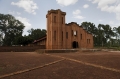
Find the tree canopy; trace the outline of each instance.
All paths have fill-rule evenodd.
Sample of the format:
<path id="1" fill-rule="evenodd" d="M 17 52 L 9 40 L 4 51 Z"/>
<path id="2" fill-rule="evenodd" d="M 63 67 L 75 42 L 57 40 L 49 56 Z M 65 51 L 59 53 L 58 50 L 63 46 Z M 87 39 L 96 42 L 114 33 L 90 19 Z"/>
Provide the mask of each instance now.
<path id="1" fill-rule="evenodd" d="M 94 42 L 94 46 L 111 46 L 111 43 L 112 45 L 114 41 L 118 41 L 116 43 L 120 40 L 119 36 L 120 36 L 120 26 L 118 27 L 111 28 L 111 26 L 107 24 L 106 25 L 102 24 L 100 24 L 97 26 L 94 25 L 96 24 L 89 22 L 84 22 L 80 25 L 90 33 L 93 35 Z M 115 39 L 114 37 L 119 38 L 119 39 Z"/>
<path id="2" fill-rule="evenodd" d="M 6 46 L 19 45 L 26 45 L 33 42 L 33 41 L 38 39 L 46 35 L 46 30 L 44 29 L 40 30 L 42 29 L 34 29 L 32 28 L 29 30 L 28 31 L 29 34 L 26 36 L 27 35 L 23 36 L 22 35 L 23 31 L 25 26 L 24 25 L 23 23 L 16 19 L 15 18 L 15 17 L 9 14 L 0 14 L 0 46 L 2 45 Z"/>
<path id="3" fill-rule="evenodd" d="M 24 27 L 25 27 L 23 23 L 18 20 L 15 19 L 15 17 L 9 14 L 4 15 L 6 14 L 0 14 L 0 39 L 1 37 L 0 41 L 1 41 L 3 45 L 5 45 L 9 46 L 14 44 L 16 42 L 14 42 L 16 37 L 21 36 L 22 36 L 23 31 Z"/>
<path id="4" fill-rule="evenodd" d="M 46 35 L 46 30 L 44 29 L 40 30 L 42 29 L 36 29 L 30 28 L 32 29 L 28 30 L 29 35 L 28 36 L 32 38 L 34 39 L 32 40 L 36 40 Z"/>

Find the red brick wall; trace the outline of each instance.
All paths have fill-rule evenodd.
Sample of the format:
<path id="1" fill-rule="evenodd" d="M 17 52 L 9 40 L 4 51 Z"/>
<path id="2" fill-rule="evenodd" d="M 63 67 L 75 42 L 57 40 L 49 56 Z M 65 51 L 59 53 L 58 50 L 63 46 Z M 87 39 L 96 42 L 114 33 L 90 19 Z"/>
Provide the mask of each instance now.
<path id="1" fill-rule="evenodd" d="M 70 23 L 72 24 L 69 24 L 65 26 L 66 32 L 68 32 L 68 36 L 69 34 L 68 39 L 65 39 L 66 43 L 66 48 L 69 49 L 67 48 L 72 48 L 72 42 L 74 41 L 78 42 L 78 47 L 81 48 L 93 48 L 93 36 L 90 34 L 85 30 L 81 27 L 75 23 Z M 73 35 L 72 37 L 72 29 L 74 33 L 75 30 L 77 33 L 77 35 L 75 36 Z M 82 35 L 82 40 L 81 37 L 81 33 Z M 65 38 L 66 38 L 66 37 L 65 36 Z"/>

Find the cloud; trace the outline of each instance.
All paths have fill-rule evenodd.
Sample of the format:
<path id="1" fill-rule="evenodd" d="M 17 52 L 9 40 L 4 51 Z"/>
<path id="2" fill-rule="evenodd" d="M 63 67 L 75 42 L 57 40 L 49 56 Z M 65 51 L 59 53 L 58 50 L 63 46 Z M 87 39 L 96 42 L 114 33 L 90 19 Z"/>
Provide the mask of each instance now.
<path id="1" fill-rule="evenodd" d="M 91 1 L 93 0 L 89 0 L 87 1 Z"/>
<path id="2" fill-rule="evenodd" d="M 87 4 L 83 5 L 83 8 L 88 8 L 89 6 L 90 5 Z"/>
<path id="3" fill-rule="evenodd" d="M 96 7 L 101 9 L 101 11 L 105 11 L 111 13 L 115 13 L 116 15 L 116 19 L 119 20 L 120 20 L 120 0 L 92 0 L 92 3 L 94 3 L 98 4 L 98 7 Z"/>
<path id="4" fill-rule="evenodd" d="M 29 30 L 32 26 L 29 22 L 29 19 L 18 16 L 15 17 L 15 18 L 22 22 L 25 26 L 25 30 L 24 28 L 25 31 Z"/>
<path id="5" fill-rule="evenodd" d="M 59 5 L 63 6 L 67 6 L 75 4 L 78 0 L 56 0 Z"/>
<path id="6" fill-rule="evenodd" d="M 116 13 L 116 19 L 119 20 L 120 20 L 120 13 Z"/>
<path id="7" fill-rule="evenodd" d="M 10 11 L 7 13 L 14 15 L 16 13 L 14 11 Z"/>
<path id="8" fill-rule="evenodd" d="M 15 14 L 20 15 L 22 14 L 20 12 L 10 11 L 8 13 L 13 15 L 17 15 Z"/>
<path id="9" fill-rule="evenodd" d="M 99 22 L 100 22 L 104 21 L 100 19 Z"/>
<path id="10" fill-rule="evenodd" d="M 85 17 L 78 15 L 76 16 L 74 16 L 74 18 L 79 19 L 84 19 Z"/>
<path id="11" fill-rule="evenodd" d="M 21 13 L 19 12 L 15 12 L 18 14 L 16 15 L 21 15 Z"/>
<path id="12" fill-rule="evenodd" d="M 73 12 L 74 15 L 78 15 L 82 12 L 81 11 L 77 9 L 78 10 L 74 11 Z"/>
<path id="13" fill-rule="evenodd" d="M 114 24 L 114 21 L 110 21 L 109 24 L 112 25 Z"/>
<path id="14" fill-rule="evenodd" d="M 79 19 L 83 19 L 86 18 L 80 15 L 81 13 L 82 12 L 78 9 L 74 11 L 73 12 L 73 18 Z"/>
<path id="15" fill-rule="evenodd" d="M 109 21 L 108 23 L 113 29 L 113 27 L 117 27 L 120 26 L 120 23 L 118 22 L 113 21 Z"/>
<path id="16" fill-rule="evenodd" d="M 21 1 L 14 3 L 16 2 L 12 2 L 11 5 L 15 5 L 19 7 L 24 9 L 26 12 L 31 13 L 35 15 L 36 14 L 35 10 L 38 9 L 37 4 L 32 1 L 34 0 L 19 0 Z"/>

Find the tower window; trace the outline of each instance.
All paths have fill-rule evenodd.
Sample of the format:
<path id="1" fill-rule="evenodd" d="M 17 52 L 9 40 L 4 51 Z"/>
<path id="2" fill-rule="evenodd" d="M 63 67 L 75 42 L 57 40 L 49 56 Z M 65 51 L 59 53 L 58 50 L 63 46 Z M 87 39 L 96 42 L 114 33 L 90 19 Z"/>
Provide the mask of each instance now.
<path id="1" fill-rule="evenodd" d="M 89 42 L 90 44 L 90 40 L 89 38 Z"/>
<path id="2" fill-rule="evenodd" d="M 76 32 L 76 37 L 77 35 L 77 30 Z"/>
<path id="3" fill-rule="evenodd" d="M 73 30 L 71 30 L 71 34 L 73 37 Z"/>
<path id="4" fill-rule="evenodd" d="M 49 21 L 51 22 L 51 17 L 50 15 Z"/>
<path id="5" fill-rule="evenodd" d="M 56 40 L 56 31 L 54 31 L 54 40 Z"/>
<path id="6" fill-rule="evenodd" d="M 62 25 L 63 23 L 63 16 L 62 18 Z"/>
<path id="7" fill-rule="evenodd" d="M 87 45 L 89 43 L 89 39 L 87 39 Z"/>
<path id="8" fill-rule="evenodd" d="M 68 32 L 66 32 L 66 37 L 68 40 Z"/>
<path id="9" fill-rule="evenodd" d="M 54 16 L 54 21 L 56 24 L 56 16 Z"/>
<path id="10" fill-rule="evenodd" d="M 87 39 L 87 44 L 90 44 L 90 39 Z"/>
<path id="11" fill-rule="evenodd" d="M 51 30 L 50 32 L 50 42 L 51 40 Z"/>
<path id="12" fill-rule="evenodd" d="M 63 40 L 63 30 L 62 32 L 62 42 Z"/>
<path id="13" fill-rule="evenodd" d="M 82 34 L 80 36 L 82 41 Z"/>

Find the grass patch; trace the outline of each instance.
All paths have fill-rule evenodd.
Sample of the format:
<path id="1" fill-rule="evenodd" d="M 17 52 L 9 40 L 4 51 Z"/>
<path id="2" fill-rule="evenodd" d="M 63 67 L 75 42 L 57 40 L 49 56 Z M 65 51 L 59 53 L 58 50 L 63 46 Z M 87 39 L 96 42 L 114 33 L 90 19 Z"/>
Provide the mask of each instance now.
<path id="1" fill-rule="evenodd" d="M 109 49 L 117 51 L 120 51 L 120 47 L 95 47 L 93 48 L 100 49 Z"/>

